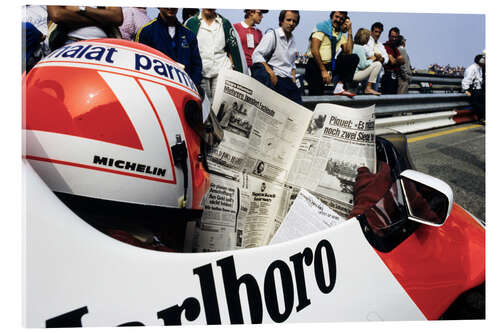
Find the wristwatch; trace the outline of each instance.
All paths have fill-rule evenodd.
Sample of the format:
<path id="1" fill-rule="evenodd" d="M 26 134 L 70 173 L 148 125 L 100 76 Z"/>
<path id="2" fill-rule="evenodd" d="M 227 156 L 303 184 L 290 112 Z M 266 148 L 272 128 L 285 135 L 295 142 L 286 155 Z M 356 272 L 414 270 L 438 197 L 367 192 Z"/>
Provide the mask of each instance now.
<path id="1" fill-rule="evenodd" d="M 86 10 L 86 6 L 79 6 L 79 12 L 85 12 Z"/>

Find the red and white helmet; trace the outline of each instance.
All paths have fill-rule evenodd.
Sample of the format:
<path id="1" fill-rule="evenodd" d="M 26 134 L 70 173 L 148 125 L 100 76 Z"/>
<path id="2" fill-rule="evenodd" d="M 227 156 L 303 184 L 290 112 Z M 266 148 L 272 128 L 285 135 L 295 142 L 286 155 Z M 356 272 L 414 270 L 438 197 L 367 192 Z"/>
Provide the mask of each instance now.
<path id="1" fill-rule="evenodd" d="M 23 128 L 25 141 L 24 156 L 50 188 L 67 202 L 76 202 L 75 198 L 91 200 L 82 205 L 93 203 L 106 209 L 114 204 L 120 210 L 121 204 L 173 209 L 181 207 L 200 211 L 202 199 L 209 185 L 209 176 L 200 157 L 203 153 L 203 121 L 209 117 L 202 107 L 200 96 L 196 87 L 180 65 L 158 51 L 142 44 L 117 39 L 97 39 L 77 42 L 58 49 L 38 63 L 25 78 L 24 87 L 25 94 Z"/>

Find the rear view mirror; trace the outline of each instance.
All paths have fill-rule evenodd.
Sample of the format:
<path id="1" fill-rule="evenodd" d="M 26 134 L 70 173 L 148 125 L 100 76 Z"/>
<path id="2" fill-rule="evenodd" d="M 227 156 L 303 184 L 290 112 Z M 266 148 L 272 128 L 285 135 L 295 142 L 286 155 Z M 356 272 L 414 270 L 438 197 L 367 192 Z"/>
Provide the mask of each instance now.
<path id="1" fill-rule="evenodd" d="M 441 226 L 449 215 L 452 207 L 453 199 L 453 193 L 449 185 L 441 180 L 417 171 L 408 169 L 401 173 L 401 182 L 404 196 L 408 209 L 408 219 L 420 223 L 436 226 Z"/>

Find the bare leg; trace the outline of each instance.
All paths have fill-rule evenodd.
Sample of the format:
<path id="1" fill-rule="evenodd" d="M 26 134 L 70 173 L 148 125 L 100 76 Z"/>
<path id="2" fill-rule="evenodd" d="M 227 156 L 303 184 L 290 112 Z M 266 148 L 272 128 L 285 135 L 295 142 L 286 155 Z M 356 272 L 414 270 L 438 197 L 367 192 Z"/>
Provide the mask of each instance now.
<path id="1" fill-rule="evenodd" d="M 382 94 L 372 88 L 372 82 L 368 82 L 366 88 L 364 92 L 365 94 L 380 95 Z"/>

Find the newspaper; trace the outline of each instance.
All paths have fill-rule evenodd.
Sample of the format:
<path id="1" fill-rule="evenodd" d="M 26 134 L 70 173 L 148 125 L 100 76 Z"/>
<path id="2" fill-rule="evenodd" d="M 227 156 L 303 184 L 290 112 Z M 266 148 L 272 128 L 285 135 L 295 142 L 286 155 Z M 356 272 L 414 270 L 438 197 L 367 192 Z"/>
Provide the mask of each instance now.
<path id="1" fill-rule="evenodd" d="M 287 181 L 291 187 L 305 188 L 318 197 L 333 210 L 345 217 L 349 215 L 352 209 L 354 185 L 358 167 L 366 166 L 373 172 L 376 167 L 375 136 L 375 106 L 357 109 L 331 104 L 316 104 L 315 111 L 304 136 L 301 145 L 289 174 Z"/>
<path id="2" fill-rule="evenodd" d="M 185 252 L 203 252 L 216 251 L 241 247 L 242 228 L 238 228 L 238 223 L 245 220 L 246 214 L 250 201 L 240 194 L 241 189 L 238 182 L 216 175 L 211 175 L 211 183 L 210 188 L 204 198 L 204 210 L 201 220 L 195 228 L 190 228 L 185 232 L 190 236 L 186 238 L 185 245 L 188 244 L 192 248 L 185 248 Z"/>
<path id="3" fill-rule="evenodd" d="M 224 71 L 219 77 L 212 107 L 215 111 L 220 124 L 224 131 L 224 139 L 218 147 L 209 157 L 209 167 L 215 171 L 223 173 L 233 178 L 237 177 L 237 173 L 245 172 L 269 181 L 277 181 L 284 182 L 286 178 L 304 133 L 312 115 L 311 111 L 264 86 L 249 76 L 233 71 Z"/>
<path id="4" fill-rule="evenodd" d="M 249 76 L 230 70 L 220 73 L 212 107 L 224 132 L 223 141 L 211 151 L 207 158 L 211 176 L 211 188 L 205 197 L 203 217 L 186 238 L 192 237 L 192 252 L 229 250 L 267 245 L 280 226 L 301 188 L 306 188 L 329 207 L 343 216 L 348 216 L 352 207 L 352 189 L 358 166 L 367 166 L 373 171 L 375 166 L 374 126 L 374 108 L 354 109 L 328 104 L 319 104 L 314 113 L 266 87 Z M 343 178 L 341 185 L 335 179 L 338 173 Z M 349 130 L 349 135 L 341 133 Z"/>
<path id="5" fill-rule="evenodd" d="M 279 243 L 298 238 L 322 230 L 334 227 L 345 221 L 345 219 L 325 205 L 318 199 L 306 190 L 302 189 L 298 194 L 283 222 L 269 243 L 270 245 Z"/>
<path id="6" fill-rule="evenodd" d="M 227 250 L 265 245 L 275 231 L 273 221 L 279 207 L 285 181 L 312 115 L 310 110 L 269 89 L 249 76 L 229 70 L 220 73 L 212 107 L 224 132 L 224 139 L 207 157 L 211 178 L 211 188 L 205 198 L 204 212 L 200 222 L 193 232 L 194 238 L 192 251 L 197 252 Z"/>

